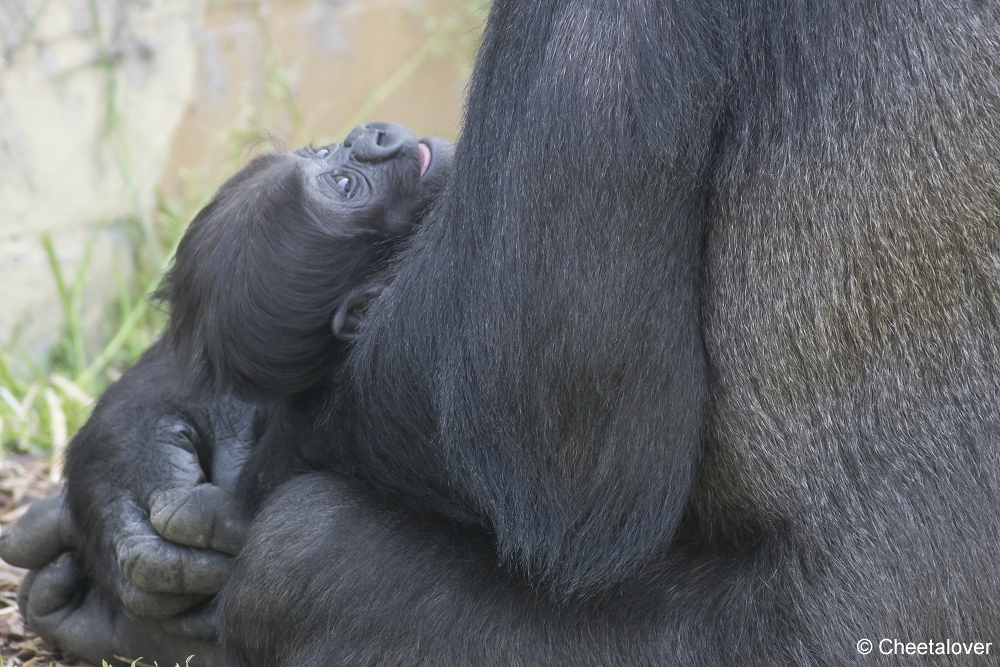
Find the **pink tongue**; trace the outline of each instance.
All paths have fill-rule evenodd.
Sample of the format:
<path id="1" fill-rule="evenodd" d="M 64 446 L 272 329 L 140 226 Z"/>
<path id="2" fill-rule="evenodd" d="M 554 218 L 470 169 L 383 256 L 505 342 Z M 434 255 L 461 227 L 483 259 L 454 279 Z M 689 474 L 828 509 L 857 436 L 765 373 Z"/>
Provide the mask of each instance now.
<path id="1" fill-rule="evenodd" d="M 421 164 L 420 169 L 420 174 L 422 177 L 429 167 L 431 160 L 431 151 L 424 143 L 418 143 Z"/>

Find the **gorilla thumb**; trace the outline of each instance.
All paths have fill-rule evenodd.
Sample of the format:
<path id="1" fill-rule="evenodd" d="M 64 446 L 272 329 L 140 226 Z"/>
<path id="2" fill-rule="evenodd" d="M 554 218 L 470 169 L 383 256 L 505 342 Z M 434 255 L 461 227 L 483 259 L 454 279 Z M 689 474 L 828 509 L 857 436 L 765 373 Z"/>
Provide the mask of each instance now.
<path id="1" fill-rule="evenodd" d="M 31 569 L 39 569 L 51 561 L 62 552 L 76 548 L 76 540 L 68 508 L 64 501 L 65 491 L 46 498 L 35 502 L 17 523 L 4 531 L 0 538 L 0 558 L 14 566 Z"/>

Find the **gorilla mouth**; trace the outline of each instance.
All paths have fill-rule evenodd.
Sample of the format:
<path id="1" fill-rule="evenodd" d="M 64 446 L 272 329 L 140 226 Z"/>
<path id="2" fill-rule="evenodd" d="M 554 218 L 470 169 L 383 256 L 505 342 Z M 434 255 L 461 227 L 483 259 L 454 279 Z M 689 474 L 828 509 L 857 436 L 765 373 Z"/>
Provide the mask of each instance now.
<path id="1" fill-rule="evenodd" d="M 421 141 L 418 145 L 420 160 L 420 176 L 422 177 L 426 172 L 431 164 L 432 154 L 430 147 Z"/>

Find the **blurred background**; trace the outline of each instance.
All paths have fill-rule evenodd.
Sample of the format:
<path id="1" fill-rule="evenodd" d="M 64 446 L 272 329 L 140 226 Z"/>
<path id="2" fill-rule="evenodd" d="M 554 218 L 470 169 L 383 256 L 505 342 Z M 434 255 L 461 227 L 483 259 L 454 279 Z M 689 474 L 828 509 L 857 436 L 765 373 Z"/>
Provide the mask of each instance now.
<path id="1" fill-rule="evenodd" d="M 435 134 L 454 140 L 460 131 L 462 99 L 488 6 L 481 0 L 0 0 L 0 441 L 5 451 L 55 457 L 50 476 L 58 480 L 61 449 L 86 417 L 95 398 L 155 339 L 165 315 L 145 297 L 158 281 L 186 224 L 225 178 L 261 150 L 336 141 L 361 120 L 389 120 L 410 126 L 418 135 Z"/>

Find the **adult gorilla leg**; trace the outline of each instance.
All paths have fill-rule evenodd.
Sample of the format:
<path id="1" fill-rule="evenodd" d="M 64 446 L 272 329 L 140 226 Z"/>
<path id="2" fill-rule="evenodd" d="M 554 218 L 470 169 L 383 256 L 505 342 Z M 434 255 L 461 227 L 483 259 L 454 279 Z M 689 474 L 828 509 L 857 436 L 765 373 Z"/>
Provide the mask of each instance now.
<path id="1" fill-rule="evenodd" d="M 558 608 L 498 566 L 490 539 L 480 532 L 395 508 L 348 479 L 321 473 L 299 477 L 280 488 L 257 517 L 224 591 L 224 650 L 229 667 L 270 664 L 319 665 L 547 665 L 618 664 L 625 659 L 641 665 L 634 654 L 644 625 L 632 611 L 655 602 L 638 593 L 615 597 L 615 604 L 593 604 L 585 617 L 575 605 Z"/>
<path id="2" fill-rule="evenodd" d="M 801 630 L 782 617 L 795 584 L 775 573 L 771 548 L 741 550 L 708 562 L 692 551 L 642 570 L 635 579 L 599 596 L 559 601 L 525 584 L 525 579 L 498 563 L 493 542 L 481 532 L 446 521 L 433 520 L 393 506 L 347 478 L 317 473 L 293 479 L 278 490 L 259 514 L 223 593 L 223 645 L 227 667 L 289 664 L 304 667 L 370 665 L 457 667 L 644 667 L 726 665 L 769 667 L 812 664 L 796 633 Z M 739 619 L 746 641 L 735 641 L 730 626 L 719 619 Z"/>
<path id="3" fill-rule="evenodd" d="M 448 664 L 448 656 L 461 654 L 478 615 L 463 614 L 463 603 L 472 588 L 486 586 L 497 589 L 492 617 L 517 619 L 513 612 L 526 592 L 505 577 L 499 578 L 486 538 L 456 539 L 458 529 L 394 509 L 346 478 L 315 473 L 290 481 L 275 494 L 255 521 L 224 592 L 224 649 L 229 665 L 267 665 L 278 659 L 293 665 L 327 664 L 347 659 L 347 664 L 408 664 L 408 660 L 430 660 L 438 664 Z M 529 623 L 514 633 L 537 633 Z M 536 643 L 531 636 L 522 636 L 520 644 Z M 529 608 L 519 612 L 535 616 Z"/>

